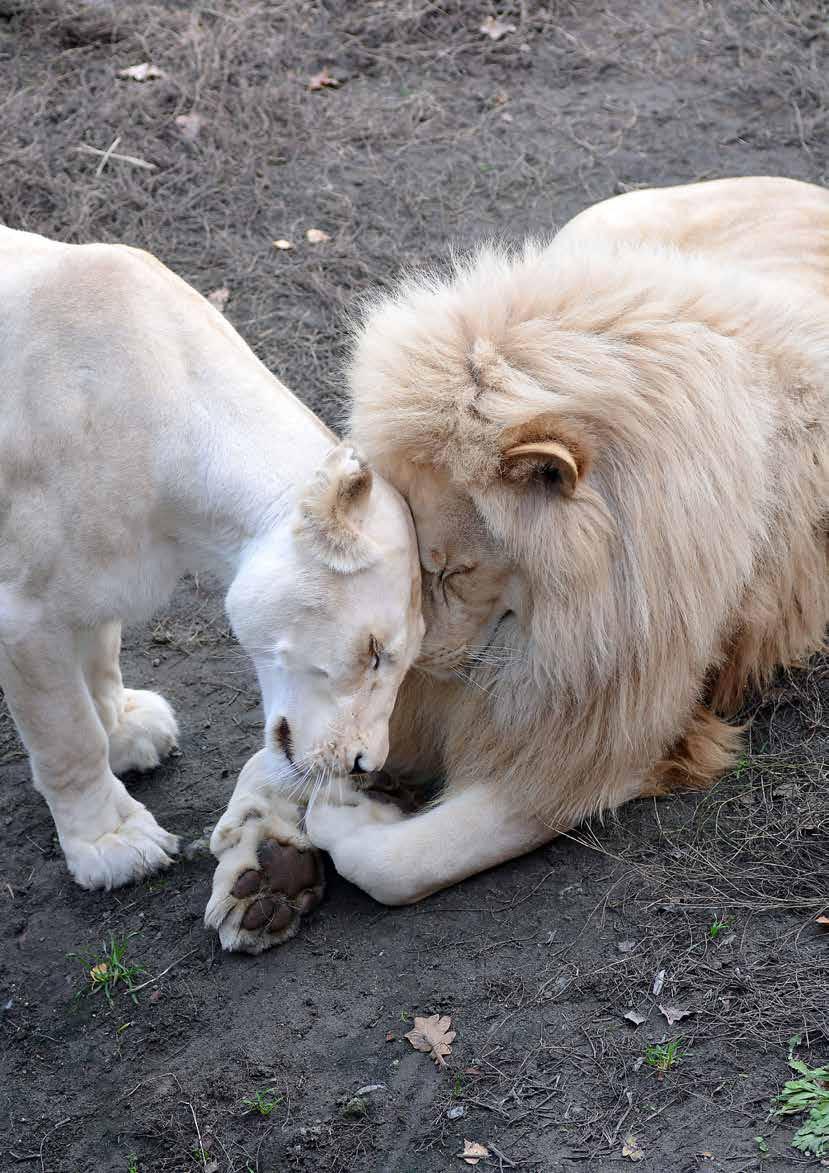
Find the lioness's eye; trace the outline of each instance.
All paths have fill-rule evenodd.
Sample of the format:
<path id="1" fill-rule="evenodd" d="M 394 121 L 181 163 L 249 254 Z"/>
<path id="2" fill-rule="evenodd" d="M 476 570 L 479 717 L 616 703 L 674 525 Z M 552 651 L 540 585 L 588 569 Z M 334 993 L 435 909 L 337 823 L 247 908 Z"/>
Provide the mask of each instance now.
<path id="1" fill-rule="evenodd" d="M 375 672 L 379 669 L 382 649 L 376 639 L 372 634 L 369 641 L 369 656 L 372 662 L 372 667 Z"/>

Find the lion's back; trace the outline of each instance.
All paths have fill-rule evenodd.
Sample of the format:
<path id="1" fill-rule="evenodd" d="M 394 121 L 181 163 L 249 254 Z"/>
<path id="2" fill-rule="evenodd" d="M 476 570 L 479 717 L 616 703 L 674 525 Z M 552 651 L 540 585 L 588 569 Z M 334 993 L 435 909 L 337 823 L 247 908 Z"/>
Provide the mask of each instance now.
<path id="1" fill-rule="evenodd" d="M 818 294 L 829 299 L 829 191 L 812 184 L 780 177 L 737 177 L 664 188 L 641 189 L 602 201 L 574 217 L 558 234 L 561 241 L 579 237 L 595 244 L 597 237 L 607 242 L 671 246 L 685 253 L 711 257 L 772 276 L 785 277 L 802 285 L 811 283 Z"/>

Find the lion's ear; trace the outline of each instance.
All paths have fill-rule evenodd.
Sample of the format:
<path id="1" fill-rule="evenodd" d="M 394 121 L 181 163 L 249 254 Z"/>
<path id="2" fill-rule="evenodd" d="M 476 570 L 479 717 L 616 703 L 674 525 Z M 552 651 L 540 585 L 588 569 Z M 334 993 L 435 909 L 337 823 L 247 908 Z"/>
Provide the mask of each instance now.
<path id="1" fill-rule="evenodd" d="M 539 479 L 556 488 L 566 496 L 573 496 L 580 476 L 579 464 L 572 450 L 563 443 L 550 439 L 539 439 L 516 444 L 506 449 L 502 456 L 502 471 L 505 478 L 514 481 L 527 481 L 531 479 Z"/>
<path id="2" fill-rule="evenodd" d="M 340 573 L 353 573 L 367 567 L 377 560 L 378 552 L 373 542 L 363 531 L 363 524 L 373 485 L 372 470 L 349 444 L 339 444 L 328 455 L 318 470 L 312 483 L 300 497 L 298 534 L 311 541 L 317 553 L 330 568 Z"/>

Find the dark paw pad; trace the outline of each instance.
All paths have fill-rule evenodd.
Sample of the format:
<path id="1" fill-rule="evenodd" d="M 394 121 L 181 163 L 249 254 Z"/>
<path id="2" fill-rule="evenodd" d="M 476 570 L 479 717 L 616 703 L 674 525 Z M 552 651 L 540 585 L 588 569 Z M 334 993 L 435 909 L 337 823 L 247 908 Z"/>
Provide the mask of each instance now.
<path id="1" fill-rule="evenodd" d="M 266 897 L 257 897 L 253 903 L 246 912 L 241 923 L 243 928 L 250 931 L 257 931 L 261 929 L 275 933 L 284 930 L 292 921 L 296 914 L 296 910 L 286 903 L 279 903 L 274 899 Z"/>
<path id="2" fill-rule="evenodd" d="M 254 933 L 283 934 L 303 916 L 319 904 L 323 890 L 323 872 L 319 854 L 313 850 L 303 851 L 291 845 L 283 845 L 274 840 L 268 840 L 261 844 L 257 853 L 260 869 L 249 869 L 238 877 L 232 889 L 232 896 L 250 901 L 241 922 L 241 928 Z"/>
<path id="3" fill-rule="evenodd" d="M 270 887 L 283 893 L 290 898 L 307 889 L 319 885 L 322 879 L 321 868 L 317 854 L 312 851 L 302 851 L 292 846 L 284 846 L 272 840 L 264 842 L 260 847 L 257 854 L 262 871 Z"/>

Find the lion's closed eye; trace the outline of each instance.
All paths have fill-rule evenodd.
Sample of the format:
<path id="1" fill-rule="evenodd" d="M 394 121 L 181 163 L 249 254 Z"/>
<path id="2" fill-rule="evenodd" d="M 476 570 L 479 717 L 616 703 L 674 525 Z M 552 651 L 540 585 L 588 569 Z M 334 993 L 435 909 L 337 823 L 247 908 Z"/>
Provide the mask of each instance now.
<path id="1" fill-rule="evenodd" d="M 445 567 L 439 576 L 439 583 L 445 599 L 448 591 L 462 599 L 464 591 L 464 586 L 469 576 L 477 568 L 473 565 L 459 565 L 461 566 Z"/>

